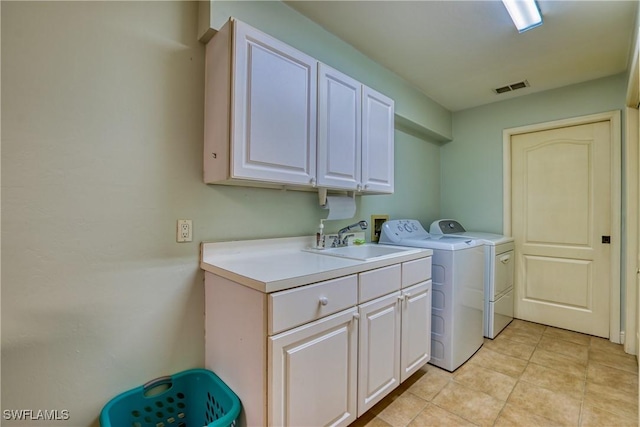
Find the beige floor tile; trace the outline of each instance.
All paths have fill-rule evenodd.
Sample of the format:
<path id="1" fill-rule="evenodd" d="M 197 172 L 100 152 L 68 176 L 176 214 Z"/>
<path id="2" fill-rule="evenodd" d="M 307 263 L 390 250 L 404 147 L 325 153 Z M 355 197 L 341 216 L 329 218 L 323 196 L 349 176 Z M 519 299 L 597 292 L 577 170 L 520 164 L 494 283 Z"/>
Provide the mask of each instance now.
<path id="1" fill-rule="evenodd" d="M 621 345 L 613 344 L 607 340 L 516 319 L 493 340 L 485 339 L 483 346 L 472 358 L 453 373 L 427 364 L 349 427 L 419 427 L 436 426 L 440 427 L 481 425 L 529 427 L 579 426 L 617 427 L 638 426 L 638 370 L 635 356 L 625 354 Z"/>
<path id="2" fill-rule="evenodd" d="M 451 378 L 453 374 L 450 372 L 433 365 L 427 364 L 420 369 L 428 373 L 434 372 L 440 375 L 446 376 Z"/>
<path id="3" fill-rule="evenodd" d="M 588 360 L 589 352 L 588 347 L 545 335 L 543 335 L 537 347 L 538 348 L 562 354 L 576 360 L 585 362 Z"/>
<path id="4" fill-rule="evenodd" d="M 629 393 L 637 395 L 638 391 L 638 375 L 634 373 L 596 363 L 589 363 L 587 371 L 587 381 L 592 383 L 604 385 L 614 386 L 624 390 Z"/>
<path id="5" fill-rule="evenodd" d="M 484 345 L 487 349 L 506 355 L 525 360 L 529 360 L 532 354 L 535 349 L 534 345 L 527 344 L 516 342 L 502 336 L 498 336 L 493 340 L 486 340 Z"/>
<path id="6" fill-rule="evenodd" d="M 518 319 L 514 319 L 507 327 L 508 328 L 516 329 L 525 330 L 536 333 L 542 335 L 547 326 L 540 324 L 526 321 Z"/>
<path id="7" fill-rule="evenodd" d="M 441 427 L 445 426 L 450 427 L 471 427 L 475 425 L 462 418 L 435 405 L 429 404 L 424 410 L 417 415 L 409 425 L 409 427 Z"/>
<path id="8" fill-rule="evenodd" d="M 570 374 L 533 363 L 529 363 L 520 379 L 521 381 L 525 381 L 531 383 L 549 390 L 566 394 L 580 401 L 583 397 L 585 385 L 584 379 L 579 378 Z"/>
<path id="9" fill-rule="evenodd" d="M 579 361 L 568 356 L 538 348 L 537 347 L 530 359 L 530 363 L 535 363 L 543 366 L 561 371 L 575 376 L 579 378 L 584 379 L 586 375 L 586 371 L 587 363 L 584 361 Z"/>
<path id="10" fill-rule="evenodd" d="M 616 353 L 622 355 L 628 355 L 624 351 L 623 345 L 613 343 L 607 339 L 603 338 L 595 337 L 591 337 L 590 342 L 590 348 L 596 350 L 605 351 L 611 353 Z"/>
<path id="11" fill-rule="evenodd" d="M 457 370 L 454 376 L 454 380 L 458 383 L 472 389 L 481 391 L 501 401 L 505 401 L 515 386 L 517 379 L 508 375 L 473 364 L 468 364 Z"/>
<path id="12" fill-rule="evenodd" d="M 523 409 L 511 404 L 507 403 L 495 422 L 494 427 L 550 427 L 563 426 L 563 424 L 551 420 L 534 414 L 527 410 Z"/>
<path id="13" fill-rule="evenodd" d="M 408 391 L 414 394 L 424 400 L 430 401 L 448 384 L 451 379 L 451 375 L 446 375 L 436 370 L 430 370 L 413 384 L 409 387 Z"/>
<path id="14" fill-rule="evenodd" d="M 487 394 L 467 388 L 454 382 L 450 382 L 436 397 L 432 402 L 442 408 L 476 424 L 489 426 L 493 424 L 504 404 L 504 403 Z"/>
<path id="15" fill-rule="evenodd" d="M 588 346 L 590 345 L 591 336 L 576 332 L 558 328 L 552 327 L 547 327 L 544 332 L 544 335 L 560 339 L 581 345 Z"/>
<path id="16" fill-rule="evenodd" d="M 585 403 L 628 418 L 638 419 L 638 400 L 637 395 L 632 395 L 615 386 L 611 386 L 591 383 L 586 384 Z"/>
<path id="17" fill-rule="evenodd" d="M 497 339 L 502 337 L 510 340 L 524 344 L 533 345 L 537 345 L 541 338 L 542 334 L 536 331 L 532 331 L 525 329 L 511 328 L 507 327 L 495 338 Z"/>
<path id="18" fill-rule="evenodd" d="M 635 356 L 626 354 L 622 355 L 599 350 L 591 349 L 589 352 L 589 361 L 603 365 L 627 371 L 633 373 L 638 373 L 638 365 L 636 361 Z"/>
<path id="19" fill-rule="evenodd" d="M 378 417 L 374 414 L 369 411 L 348 426 L 350 427 L 390 427 L 390 424 Z"/>
<path id="20" fill-rule="evenodd" d="M 524 370 L 527 364 L 527 361 L 498 353 L 483 347 L 478 351 L 468 363 L 468 364 L 479 365 L 492 370 L 514 377 L 519 377 Z"/>
<path id="21" fill-rule="evenodd" d="M 405 393 L 394 400 L 380 412 L 377 416 L 384 421 L 395 427 L 405 426 L 417 415 L 425 408 L 428 402 L 410 393 Z"/>
<path id="22" fill-rule="evenodd" d="M 572 398 L 562 393 L 556 392 L 522 381 L 517 384 L 507 402 L 536 415 L 550 419 L 555 422 L 565 425 L 577 425 L 579 420 L 581 404 L 580 400 Z"/>
<path id="23" fill-rule="evenodd" d="M 628 427 L 638 427 L 638 419 L 627 418 L 604 410 L 589 404 L 583 404 L 580 427 L 600 427 L 605 426 Z"/>

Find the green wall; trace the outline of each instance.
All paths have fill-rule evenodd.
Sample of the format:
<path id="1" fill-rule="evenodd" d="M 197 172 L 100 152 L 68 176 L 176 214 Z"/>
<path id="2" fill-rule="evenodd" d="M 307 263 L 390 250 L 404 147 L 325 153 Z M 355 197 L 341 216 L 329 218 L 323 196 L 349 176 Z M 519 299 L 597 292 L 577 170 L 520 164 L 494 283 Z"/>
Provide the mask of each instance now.
<path id="1" fill-rule="evenodd" d="M 210 26 L 217 30 L 231 17 L 239 19 L 308 54 L 322 62 L 348 75 L 381 92 L 395 100 L 396 115 L 415 126 L 435 140 L 446 141 L 451 140 L 451 113 L 395 74 L 367 57 L 351 46 L 332 34 L 327 32 L 320 26 L 279 1 L 213 1 L 210 8 Z"/>
<path id="2" fill-rule="evenodd" d="M 503 234 L 503 130 L 510 128 L 609 111 L 625 109 L 627 82 L 626 72 L 618 75 L 508 100 L 454 113 L 453 122 L 454 140 L 441 147 L 441 217 L 457 218 L 468 229 Z M 626 296 L 626 284 L 621 278 L 621 330 L 625 330 Z M 626 255 L 623 216 L 621 267 L 624 273 Z M 622 129 L 624 129 L 624 114 L 622 114 Z M 622 200 L 621 210 L 626 203 Z M 624 150 L 622 154 L 624 163 Z"/>
<path id="3" fill-rule="evenodd" d="M 1 383 L 3 409 L 68 409 L 71 418 L 53 425 L 97 426 L 100 409 L 115 395 L 159 376 L 204 365 L 203 274 L 199 267 L 199 242 L 307 235 L 314 234 L 319 220 L 328 213 L 318 206 L 317 193 L 206 185 L 202 181 L 204 86 L 204 45 L 197 41 L 198 3 L 165 0 L 160 2 L 1 2 L 2 156 Z M 240 3 L 246 13 L 256 10 L 252 23 L 314 48 L 312 54 L 397 99 L 415 98 L 421 102 L 399 101 L 398 109 L 408 116 L 425 116 L 432 108 L 438 117 L 444 111 L 411 90 L 395 77 L 280 3 Z M 373 214 L 427 218 L 439 214 L 440 145 L 396 131 L 396 191 L 394 195 L 357 197 L 357 219 L 368 219 Z M 176 244 L 176 219 L 193 219 L 194 242 Z M 429 118 L 435 129 L 450 129 L 450 116 L 441 122 Z M 328 233 L 348 224 L 350 220 L 327 222 Z M 24 425 L 3 420 L 3 425 Z"/>
<path id="4" fill-rule="evenodd" d="M 457 112 L 453 116 L 454 140 L 441 146 L 441 216 L 459 219 L 468 229 L 483 230 L 488 232 L 503 233 L 503 129 L 615 110 L 623 110 L 626 90 L 626 74 L 619 75 L 547 91 Z"/>

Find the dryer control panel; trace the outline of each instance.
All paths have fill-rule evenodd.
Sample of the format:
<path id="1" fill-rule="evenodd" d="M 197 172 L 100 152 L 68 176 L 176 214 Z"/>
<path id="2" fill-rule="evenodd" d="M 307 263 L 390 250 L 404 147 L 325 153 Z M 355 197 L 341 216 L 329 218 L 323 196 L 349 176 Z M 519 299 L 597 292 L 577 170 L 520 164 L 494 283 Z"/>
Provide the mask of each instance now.
<path id="1" fill-rule="evenodd" d="M 407 239 L 409 238 L 414 240 L 427 238 L 430 236 L 419 221 L 410 219 L 408 220 L 389 220 L 383 223 L 381 230 L 381 235 L 379 241 L 380 244 L 399 244 L 403 239 Z"/>
<path id="2" fill-rule="evenodd" d="M 435 221 L 431 224 L 429 232 L 434 235 L 442 235 L 456 233 L 462 233 L 466 231 L 462 225 L 458 222 L 454 220 L 448 219 L 440 219 L 442 220 Z"/>

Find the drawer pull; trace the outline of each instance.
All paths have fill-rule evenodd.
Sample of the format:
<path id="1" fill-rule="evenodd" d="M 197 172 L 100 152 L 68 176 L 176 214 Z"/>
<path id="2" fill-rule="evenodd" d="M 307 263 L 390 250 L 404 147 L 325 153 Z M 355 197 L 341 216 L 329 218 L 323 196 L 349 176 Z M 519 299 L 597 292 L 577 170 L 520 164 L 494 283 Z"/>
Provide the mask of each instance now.
<path id="1" fill-rule="evenodd" d="M 320 305 L 325 306 L 328 304 L 328 298 L 326 297 L 320 297 L 319 301 Z"/>
<path id="2" fill-rule="evenodd" d="M 510 255 L 506 255 L 500 258 L 500 260 L 503 264 L 507 264 L 510 260 L 511 259 L 511 255 L 509 254 Z"/>

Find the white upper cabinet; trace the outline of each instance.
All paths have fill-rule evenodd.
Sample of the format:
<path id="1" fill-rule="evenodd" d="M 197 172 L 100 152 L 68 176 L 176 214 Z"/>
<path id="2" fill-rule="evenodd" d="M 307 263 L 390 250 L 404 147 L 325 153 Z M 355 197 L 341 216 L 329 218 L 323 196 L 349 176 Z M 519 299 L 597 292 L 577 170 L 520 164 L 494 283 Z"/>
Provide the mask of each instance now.
<path id="1" fill-rule="evenodd" d="M 205 125 L 205 182 L 212 183 L 238 179 L 279 184 L 311 186 L 315 184 L 316 168 L 316 142 L 317 60 L 239 21 L 230 20 L 207 45 L 206 72 Z"/>
<path id="2" fill-rule="evenodd" d="M 317 185 L 321 187 L 376 193 L 394 193 L 394 101 L 336 70 L 319 63 L 318 122 L 318 148 Z"/>
<path id="3" fill-rule="evenodd" d="M 366 192 L 393 193 L 394 189 L 394 101 L 368 87 L 363 87 L 362 126 L 362 189 Z"/>
<path id="4" fill-rule="evenodd" d="M 365 193 L 393 193 L 394 101 L 305 54 L 235 19 L 230 19 L 206 45 L 204 182 L 256 186 L 310 189 L 317 186 L 330 189 L 359 191 Z"/>
<path id="5" fill-rule="evenodd" d="M 317 178 L 317 185 L 323 187 L 356 190 L 361 184 L 361 104 L 362 84 L 355 80 L 321 63 L 319 67 L 318 125 Z"/>

